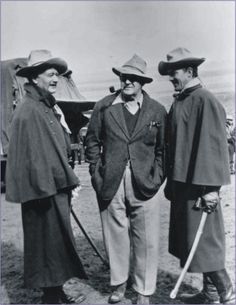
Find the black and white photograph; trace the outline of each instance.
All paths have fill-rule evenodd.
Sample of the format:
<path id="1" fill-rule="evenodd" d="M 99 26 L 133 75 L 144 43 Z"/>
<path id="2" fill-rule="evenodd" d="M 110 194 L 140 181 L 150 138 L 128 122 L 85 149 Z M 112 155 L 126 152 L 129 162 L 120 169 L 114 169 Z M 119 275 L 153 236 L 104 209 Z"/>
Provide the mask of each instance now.
<path id="1" fill-rule="evenodd" d="M 235 152 L 236 138 L 235 103 L 235 1 L 154 1 L 149 0 L 43 1 L 0 0 L 1 56 L 1 209 L 1 281 L 0 304 L 235 304 Z"/>

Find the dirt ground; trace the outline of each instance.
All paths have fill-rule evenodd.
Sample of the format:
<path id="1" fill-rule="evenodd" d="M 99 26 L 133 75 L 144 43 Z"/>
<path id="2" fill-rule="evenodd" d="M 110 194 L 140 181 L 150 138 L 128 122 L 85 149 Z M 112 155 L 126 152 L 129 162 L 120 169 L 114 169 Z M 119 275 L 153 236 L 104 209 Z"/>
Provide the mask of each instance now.
<path id="1" fill-rule="evenodd" d="M 9 203 L 5 201 L 5 195 L 1 193 L 1 297 L 0 304 L 40 304 L 41 290 L 28 290 L 24 288 L 23 281 L 23 241 L 20 205 Z M 109 270 L 95 253 L 72 217 L 72 224 L 79 254 L 89 277 L 88 281 L 80 281 L 75 278 L 68 281 L 65 285 L 65 291 L 73 296 L 81 290 L 87 297 L 83 304 L 107 304 L 107 300 L 110 293 L 109 280 Z M 163 197 L 163 186 L 159 193 L 159 203 L 161 207 L 160 250 L 160 261 L 156 293 L 151 298 L 152 304 L 176 304 L 181 303 L 178 297 L 174 300 L 169 299 L 170 290 L 171 292 L 181 271 L 179 267 L 178 260 L 168 253 L 169 202 Z M 105 257 L 102 239 L 102 232 L 99 214 L 95 196 L 90 183 L 87 165 L 83 164 L 76 167 L 82 186 L 79 199 L 73 201 L 73 208 L 77 216 L 103 256 Z M 227 247 L 226 256 L 226 265 L 234 284 L 235 282 L 235 178 L 231 175 L 231 184 L 222 188 L 222 204 L 225 222 L 225 230 Z M 179 293 L 184 291 L 195 292 L 201 288 L 201 276 L 198 274 L 187 274 L 181 287 Z M 122 303 L 125 304 L 131 304 L 135 302 L 136 293 L 129 288 Z"/>

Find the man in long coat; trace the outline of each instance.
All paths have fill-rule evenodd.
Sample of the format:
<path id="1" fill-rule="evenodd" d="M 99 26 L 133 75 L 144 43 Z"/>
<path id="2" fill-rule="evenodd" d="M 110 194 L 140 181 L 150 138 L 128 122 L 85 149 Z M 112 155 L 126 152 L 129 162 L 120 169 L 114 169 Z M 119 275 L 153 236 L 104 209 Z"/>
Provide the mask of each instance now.
<path id="1" fill-rule="evenodd" d="M 164 179 L 164 136 L 166 112 L 163 106 L 156 101 L 150 98 L 148 94 L 142 90 L 143 85 L 152 81 L 146 74 L 146 63 L 140 56 L 135 55 L 120 68 L 113 68 L 113 72 L 120 77 L 121 89 L 114 94 L 107 96 L 95 105 L 86 137 L 86 157 L 90 165 L 90 171 L 94 188 L 97 194 L 98 202 L 100 207 L 105 246 L 108 256 L 110 265 L 111 283 L 115 288 L 109 299 L 110 304 L 118 302 L 123 298 L 129 273 L 131 242 L 133 250 L 132 263 L 133 289 L 138 292 L 137 304 L 148 304 L 150 295 L 155 292 L 158 263 L 159 205 L 156 194 Z"/>
<path id="2" fill-rule="evenodd" d="M 86 278 L 86 274 L 76 251 L 76 246 L 70 222 L 70 207 L 71 191 L 80 183 L 68 163 L 69 141 L 69 129 L 56 107 L 56 102 L 54 97 L 59 75 L 67 70 L 67 65 L 65 61 L 59 58 L 53 58 L 49 50 L 35 50 L 30 53 L 28 61 L 28 66 L 20 69 L 16 75 L 28 78 L 29 82 L 25 86 L 26 93 L 21 104 L 16 108 L 11 126 L 11 130 L 7 162 L 6 181 L 7 186 L 6 197 L 7 201 L 22 203 L 22 217 L 24 237 L 24 280 L 26 288 L 42 288 L 43 292 L 42 303 L 48 304 L 69 303 L 81 303 L 86 297 L 81 293 L 74 299 L 64 294 L 63 285 L 67 280 L 73 277 Z"/>
<path id="3" fill-rule="evenodd" d="M 194 240 L 201 216 L 201 210 L 194 209 L 194 203 L 201 197 L 202 208 L 209 213 L 199 244 L 188 271 L 203 273 L 203 290 L 195 295 L 182 295 L 182 299 L 185 303 L 192 304 L 218 303 L 220 297 L 220 302 L 225 303 L 231 302 L 235 297 L 230 279 L 225 269 L 225 239 L 224 226 L 220 201 L 219 192 L 221 186 L 230 183 L 228 152 L 225 126 L 226 116 L 224 108 L 212 94 L 202 86 L 198 78 L 198 72 L 197 67 L 206 59 L 195 57 L 185 48 L 178 48 L 167 54 L 167 61 L 159 63 L 159 74 L 168 76 L 178 94 L 175 94 L 175 100 L 168 115 L 168 177 L 164 195 L 171 201 L 170 229 L 169 234 L 169 252 L 180 259 L 181 268 L 184 266 Z"/>

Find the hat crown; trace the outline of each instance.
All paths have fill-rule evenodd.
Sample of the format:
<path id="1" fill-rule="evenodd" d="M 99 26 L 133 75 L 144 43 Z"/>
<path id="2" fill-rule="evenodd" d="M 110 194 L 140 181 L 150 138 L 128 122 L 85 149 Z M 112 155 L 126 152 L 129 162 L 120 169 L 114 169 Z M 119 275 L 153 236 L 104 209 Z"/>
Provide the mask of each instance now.
<path id="1" fill-rule="evenodd" d="M 138 55 L 134 54 L 132 58 L 125 63 L 122 67 L 126 68 L 127 67 L 132 69 L 137 70 L 143 74 L 147 73 L 146 72 L 147 67 L 147 63 L 140 57 Z"/>
<path id="2" fill-rule="evenodd" d="M 189 50 L 185 48 L 181 47 L 177 48 L 173 50 L 169 53 L 167 55 L 167 61 L 170 62 L 174 62 L 184 59 L 193 57 L 193 56 Z"/>
<path id="3" fill-rule="evenodd" d="M 50 51 L 46 50 L 32 50 L 28 58 L 28 66 L 35 66 L 43 63 L 53 58 L 53 57 Z"/>

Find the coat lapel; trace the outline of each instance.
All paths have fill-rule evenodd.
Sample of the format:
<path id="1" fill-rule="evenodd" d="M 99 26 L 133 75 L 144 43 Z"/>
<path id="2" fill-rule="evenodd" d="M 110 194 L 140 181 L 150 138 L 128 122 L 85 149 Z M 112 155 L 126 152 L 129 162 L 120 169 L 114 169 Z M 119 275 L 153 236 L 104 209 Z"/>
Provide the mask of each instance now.
<path id="1" fill-rule="evenodd" d="M 129 140 L 130 138 L 129 133 L 127 128 L 124 116 L 123 110 L 123 106 L 120 102 L 119 104 L 113 105 L 111 106 L 109 110 L 112 116 L 124 134 Z"/>
<path id="2" fill-rule="evenodd" d="M 145 94 L 144 93 L 144 97 L 142 106 L 140 112 L 135 128 L 133 132 L 132 137 L 133 138 L 142 130 L 144 126 L 149 124 L 150 123 L 150 119 L 153 113 L 149 108 L 149 104 L 147 99 L 147 95 Z"/>

